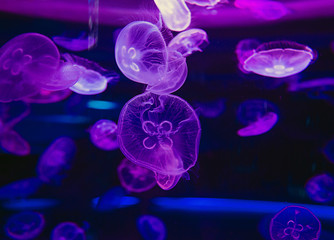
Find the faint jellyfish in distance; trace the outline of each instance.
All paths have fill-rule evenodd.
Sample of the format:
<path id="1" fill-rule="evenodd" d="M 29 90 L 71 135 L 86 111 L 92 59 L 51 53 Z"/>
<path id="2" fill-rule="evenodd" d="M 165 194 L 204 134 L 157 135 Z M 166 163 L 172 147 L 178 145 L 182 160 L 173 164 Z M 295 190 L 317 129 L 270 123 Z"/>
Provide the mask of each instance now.
<path id="1" fill-rule="evenodd" d="M 320 202 L 329 202 L 333 200 L 334 196 L 334 177 L 328 174 L 319 174 L 309 179 L 305 185 L 305 189 L 308 195 L 313 201 Z"/>
<path id="2" fill-rule="evenodd" d="M 38 189 L 42 186 L 42 182 L 37 178 L 35 177 L 31 177 L 33 178 L 27 178 L 12 182 L 4 186 L 0 187 L 0 199 L 8 199 L 21 198 L 25 198 L 33 194 L 38 191 Z"/>
<path id="3" fill-rule="evenodd" d="M 12 216 L 8 219 L 6 224 L 5 227 L 6 234 L 13 239 L 22 240 L 27 240 L 32 239 L 38 236 L 42 231 L 44 227 L 45 223 L 45 221 L 43 215 L 39 213 L 30 211 L 24 211 L 26 212 L 21 212 Z"/>
<path id="4" fill-rule="evenodd" d="M 70 222 L 65 222 L 58 224 L 54 229 L 52 233 L 51 240 L 84 240 L 86 239 L 85 232 L 82 228 L 79 227 L 76 223 Z"/>
<path id="5" fill-rule="evenodd" d="M 24 98 L 23 101 L 29 103 L 46 104 L 59 102 L 69 97 L 72 93 L 72 91 L 68 89 L 61 90 L 57 91 L 51 91 L 43 89 L 40 89 L 40 90 L 37 94 Z"/>
<path id="6" fill-rule="evenodd" d="M 142 237 L 146 240 L 164 240 L 166 237 L 166 228 L 163 222 L 158 218 L 154 216 L 150 215 L 143 215 L 138 218 L 137 223 L 137 227 Z"/>
<path id="7" fill-rule="evenodd" d="M 203 7 L 212 8 L 219 4 L 220 3 L 228 3 L 228 0 L 185 0 L 185 2 L 191 4 Z"/>
<path id="8" fill-rule="evenodd" d="M 58 45 L 68 50 L 73 51 L 80 52 L 78 51 L 83 51 L 87 50 L 91 48 L 96 44 L 97 40 L 98 39 L 92 39 L 94 40 L 90 42 L 89 43 L 87 34 L 84 32 L 82 32 L 78 37 L 74 38 L 63 36 L 56 36 L 52 37 L 52 40 Z"/>
<path id="9" fill-rule="evenodd" d="M 318 219 L 311 211 L 304 207 L 298 206 L 288 206 L 283 209 L 276 214 L 272 219 L 270 225 L 270 235 L 272 240 L 291 239 L 310 239 L 315 240 L 319 239 L 320 235 L 321 225 Z"/>
<path id="10" fill-rule="evenodd" d="M 117 135 L 117 127 L 116 123 L 110 120 L 100 119 L 102 120 L 97 121 L 91 128 L 89 132 L 90 132 L 90 138 L 93 144 L 97 147 L 104 150 L 108 151 L 113 150 L 118 148 Z"/>
<path id="11" fill-rule="evenodd" d="M 193 104 L 195 107 L 197 114 L 206 118 L 214 118 L 218 117 L 224 112 L 225 108 L 225 100 L 223 99 L 218 99 L 213 101 L 199 102 L 194 102 Z"/>
<path id="12" fill-rule="evenodd" d="M 332 163 L 334 163 L 334 139 L 332 139 L 328 142 L 327 142 L 325 146 L 323 147 L 322 151 L 323 155 L 327 158 L 326 159 Z"/>

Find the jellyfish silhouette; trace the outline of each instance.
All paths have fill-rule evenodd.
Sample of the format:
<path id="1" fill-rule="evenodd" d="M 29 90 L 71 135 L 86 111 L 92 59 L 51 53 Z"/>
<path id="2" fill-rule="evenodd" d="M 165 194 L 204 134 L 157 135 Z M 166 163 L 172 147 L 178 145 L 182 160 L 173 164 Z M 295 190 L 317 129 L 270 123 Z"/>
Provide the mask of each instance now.
<path id="1" fill-rule="evenodd" d="M 320 235 L 320 231 L 321 227 L 320 222 L 314 214 L 306 208 L 299 206 L 288 206 L 276 214 L 272 219 L 270 225 L 270 235 L 272 240 L 291 239 L 296 239 L 305 240 L 310 239 L 315 240 L 319 239 Z"/>
<path id="2" fill-rule="evenodd" d="M 8 102 L 21 99 L 28 96 L 33 95 L 38 92 L 41 85 L 47 85 L 47 84 L 58 69 L 60 56 L 57 48 L 51 40 L 45 36 L 37 33 L 26 33 L 15 37 L 2 46 L 0 50 L 0 102 Z"/>
<path id="3" fill-rule="evenodd" d="M 14 239 L 21 240 L 27 240 L 32 239 L 38 236 L 42 231 L 44 227 L 45 223 L 45 221 L 43 215 L 39 213 L 30 211 L 25 211 L 27 212 L 22 212 L 14 215 L 9 218 L 6 223 L 5 228 L 6 234 L 10 237 Z"/>
<path id="4" fill-rule="evenodd" d="M 98 121 L 91 127 L 90 132 L 90 137 L 93 144 L 97 147 L 104 150 L 108 151 L 113 150 L 118 148 L 117 135 L 117 124 L 110 120 L 109 120 L 102 119 Z"/>
<path id="5" fill-rule="evenodd" d="M 158 173 L 165 175 L 178 175 L 183 173 L 196 164 L 197 160 L 200 136 L 200 124 L 196 113 L 186 101 L 176 96 L 170 95 L 158 95 L 148 92 L 134 97 L 125 104 L 120 114 L 118 124 L 118 141 L 122 152 L 128 159 L 134 163 Z"/>
<path id="6" fill-rule="evenodd" d="M 61 223 L 55 227 L 52 233 L 51 240 L 85 240 L 86 238 L 84 230 L 77 225 L 76 223 L 70 222 L 64 222 L 62 223 Z"/>
<path id="7" fill-rule="evenodd" d="M 143 215 L 138 218 L 137 223 L 137 227 L 142 237 L 146 240 L 164 240 L 166 237 L 166 229 L 164 223 L 158 218 L 154 216 L 150 215 Z"/>
<path id="8" fill-rule="evenodd" d="M 325 174 L 320 174 L 313 177 L 309 179 L 305 185 L 305 189 L 308 195 L 313 201 L 320 202 L 329 202 L 333 200 L 334 198 L 334 177 L 328 174 L 323 173 Z"/>
<path id="9" fill-rule="evenodd" d="M 14 182 L 12 182 L 0 188 L 0 199 L 10 199 L 21 198 L 25 198 L 37 192 L 40 187 L 42 186 L 42 182 L 37 178 L 35 177 L 31 177 L 33 178 L 28 178 L 19 180 Z"/>
<path id="10" fill-rule="evenodd" d="M 323 147 L 322 151 L 323 155 L 327 158 L 326 159 L 332 163 L 334 163 L 334 139 L 332 139 L 328 142 L 327 142 L 325 146 Z"/>
<path id="11" fill-rule="evenodd" d="M 51 91 L 43 89 L 39 89 L 41 90 L 36 94 L 22 99 L 24 102 L 31 103 L 45 104 L 58 102 L 63 100 L 69 97 L 72 93 L 72 91 L 68 89 L 61 90 L 55 91 Z"/>
<path id="12" fill-rule="evenodd" d="M 315 58 L 315 53 L 309 47 L 295 42 L 287 41 L 275 41 L 261 44 L 256 49 L 246 48 L 255 46 L 257 41 L 253 40 L 247 44 L 244 42 L 237 45 L 237 50 L 236 50 L 239 61 L 240 69 L 245 72 L 252 72 L 263 76 L 275 78 L 281 78 L 291 76 L 304 70 Z"/>
<path id="13" fill-rule="evenodd" d="M 124 158 L 120 164 L 117 169 L 119 178 L 122 186 L 127 190 L 131 192 L 142 192 L 147 191 L 154 187 L 156 183 L 155 177 L 153 172 L 145 168 L 139 166 Z"/>

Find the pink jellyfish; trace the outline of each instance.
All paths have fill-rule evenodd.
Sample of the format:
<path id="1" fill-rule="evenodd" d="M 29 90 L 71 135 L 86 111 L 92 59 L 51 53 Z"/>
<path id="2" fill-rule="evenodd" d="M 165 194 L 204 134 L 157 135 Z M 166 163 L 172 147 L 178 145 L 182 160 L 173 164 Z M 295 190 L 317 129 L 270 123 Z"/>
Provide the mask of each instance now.
<path id="1" fill-rule="evenodd" d="M 165 175 L 157 173 L 155 175 L 156 181 L 159 187 L 164 190 L 169 190 L 175 187 L 175 186 L 179 181 L 182 175 L 183 174 L 175 175 Z"/>
<path id="2" fill-rule="evenodd" d="M 85 232 L 82 228 L 79 227 L 76 223 L 70 222 L 63 222 L 59 224 L 53 229 L 51 240 L 84 240 L 86 239 Z"/>
<path id="3" fill-rule="evenodd" d="M 185 2 L 202 7 L 212 8 L 221 3 L 226 3 L 229 1 L 227 0 L 185 0 Z"/>
<path id="4" fill-rule="evenodd" d="M 93 144 L 99 148 L 108 151 L 113 150 L 118 148 L 117 135 L 117 124 L 110 120 L 105 120 L 103 119 L 98 121 L 91 127 L 90 132 L 90 137 Z"/>
<path id="5" fill-rule="evenodd" d="M 305 189 L 311 199 L 317 202 L 329 202 L 333 200 L 334 198 L 334 177 L 328 174 L 319 174 L 309 179 L 305 185 Z"/>

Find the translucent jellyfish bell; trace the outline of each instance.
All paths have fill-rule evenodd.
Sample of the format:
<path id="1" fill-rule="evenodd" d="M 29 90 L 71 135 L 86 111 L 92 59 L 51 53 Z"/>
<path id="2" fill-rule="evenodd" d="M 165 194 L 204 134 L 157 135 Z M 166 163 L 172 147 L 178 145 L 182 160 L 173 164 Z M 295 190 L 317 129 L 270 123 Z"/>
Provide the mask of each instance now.
<path id="1" fill-rule="evenodd" d="M 269 77 L 278 78 L 287 77 L 298 73 L 304 70 L 314 59 L 315 55 L 313 51 L 308 47 L 294 42 L 286 41 L 275 41 L 261 44 L 260 46 L 253 50 L 253 54 L 240 63 L 240 64 L 244 71 L 256 73 L 256 74 Z M 245 59 L 242 56 L 241 59 Z"/>
<path id="2" fill-rule="evenodd" d="M 307 239 L 318 240 L 320 236 L 320 231 L 321 227 L 320 222 L 316 216 L 312 212 L 305 208 L 300 206 L 288 206 L 276 214 L 272 219 L 270 225 L 270 235 L 272 240 L 291 239 Z"/>
<path id="3" fill-rule="evenodd" d="M 164 240 L 166 237 L 166 229 L 164 223 L 158 218 L 154 216 L 150 215 L 143 215 L 137 219 L 137 227 L 142 237 L 146 240 Z"/>
<path id="4" fill-rule="evenodd" d="M 113 150 L 118 148 L 117 135 L 117 124 L 110 120 L 105 120 L 103 119 L 98 121 L 94 124 L 90 130 L 90 137 L 93 144 L 99 148 L 108 151 Z"/>
<path id="5" fill-rule="evenodd" d="M 23 99 L 24 102 L 31 103 L 45 104 L 58 102 L 63 100 L 69 97 L 72 93 L 72 91 L 68 89 L 61 90 L 57 91 L 51 91 L 43 89 L 39 89 L 41 90 L 36 94 L 32 96 L 27 97 Z"/>
<path id="6" fill-rule="evenodd" d="M 12 130 L 8 130 L 0 134 L 0 143 L 1 147 L 10 153 L 20 156 L 24 156 L 29 155 L 31 150 L 30 145 L 27 141 L 20 136 L 16 131 Z"/>
<path id="7" fill-rule="evenodd" d="M 154 85 L 154 83 L 158 81 L 166 74 L 168 57 L 166 43 L 158 27 L 149 22 L 141 21 L 135 21 L 123 28 L 119 34 L 115 46 L 115 56 L 117 64 L 120 69 L 125 76 L 130 79 L 137 82 Z"/>
<path id="8" fill-rule="evenodd" d="M 148 92 L 143 94 L 136 96 L 127 102 L 121 111 L 118 123 L 118 140 L 122 153 L 132 162 L 156 172 L 166 175 L 178 175 L 183 173 L 196 164 L 197 159 L 201 129 L 198 117 L 190 105 L 184 100 L 176 96 L 170 95 L 158 95 Z"/>
<path id="9" fill-rule="evenodd" d="M 15 100 L 19 100 L 23 98 L 37 93 L 41 85 L 46 85 L 58 68 L 60 56 L 57 48 L 51 40 L 45 36 L 37 33 L 25 33 L 27 34 L 22 34 L 12 39 L 2 46 L 0 50 L 0 102 L 9 102 Z"/>
<path id="10" fill-rule="evenodd" d="M 305 185 L 305 189 L 307 193 L 311 199 L 317 202 L 329 202 L 333 200 L 334 198 L 334 177 L 328 174 L 322 174 L 314 176 L 313 177 L 309 179 Z"/>
<path id="11" fill-rule="evenodd" d="M 84 230 L 77 225 L 76 223 L 70 222 L 64 222 L 62 223 L 61 223 L 55 227 L 52 233 L 51 240 L 85 240 L 86 238 Z"/>
<path id="12" fill-rule="evenodd" d="M 156 183 L 155 177 L 153 172 L 145 168 L 139 166 L 124 158 L 120 164 L 117 169 L 119 178 L 122 186 L 127 190 L 131 192 L 142 192 L 147 191 L 154 187 Z"/>
<path id="13" fill-rule="evenodd" d="M 25 198 L 33 194 L 38 191 L 39 188 L 41 187 L 42 183 L 38 178 L 34 177 L 30 178 L 28 178 L 19 180 L 8 184 L 0 188 L 0 199 L 8 199 L 21 198 Z"/>
<path id="14" fill-rule="evenodd" d="M 179 181 L 182 175 L 183 174 L 175 175 L 165 175 L 157 173 L 155 175 L 156 181 L 159 187 L 164 190 L 169 190 L 175 187 L 175 186 Z"/>
<path id="15" fill-rule="evenodd" d="M 229 1 L 227 0 L 185 0 L 186 3 L 187 1 L 187 3 L 203 7 L 207 7 L 212 8 L 216 6 L 217 4 L 222 3 L 226 3 Z"/>

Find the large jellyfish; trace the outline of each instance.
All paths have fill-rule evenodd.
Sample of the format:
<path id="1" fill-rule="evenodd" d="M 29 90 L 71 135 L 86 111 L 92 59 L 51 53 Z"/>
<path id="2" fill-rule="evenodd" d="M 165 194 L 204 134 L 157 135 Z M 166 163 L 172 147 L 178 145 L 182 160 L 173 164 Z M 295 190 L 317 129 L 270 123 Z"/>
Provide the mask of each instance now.
<path id="1" fill-rule="evenodd" d="M 52 233 L 51 240 L 84 240 L 86 239 L 85 232 L 82 228 L 79 227 L 76 223 L 70 222 L 65 222 L 61 223 L 55 227 Z"/>
<path id="2" fill-rule="evenodd" d="M 317 202 L 329 202 L 333 200 L 334 198 L 334 177 L 328 174 L 322 174 L 314 176 L 313 177 L 309 179 L 305 185 L 305 189 L 307 193 L 311 199 Z"/>
<path id="3" fill-rule="evenodd" d="M 304 45 L 289 41 L 272 41 L 274 42 L 263 43 L 256 48 L 252 49 L 247 48 L 247 44 L 238 44 L 237 53 L 241 70 L 248 72 L 252 72 L 263 76 L 277 78 L 287 77 L 298 73 L 304 70 L 311 62 L 315 57 L 315 53 L 308 47 Z M 253 40 L 248 46 L 251 47 L 256 43 Z"/>
<path id="4" fill-rule="evenodd" d="M 45 221 L 43 215 L 37 212 L 25 211 L 27 212 L 22 212 L 14 215 L 9 218 L 5 226 L 6 234 L 10 237 L 14 239 L 21 240 L 27 240 L 35 238 L 41 233 L 44 227 L 45 223 Z"/>
<path id="5" fill-rule="evenodd" d="M 320 236 L 320 231 L 321 227 L 320 222 L 316 216 L 309 210 L 303 207 L 299 206 L 288 206 L 276 214 L 272 219 L 270 225 L 270 235 L 272 240 L 290 239 L 297 240 L 297 239 L 304 240 L 318 240 Z"/>
<path id="6" fill-rule="evenodd" d="M 178 182 L 183 174 L 175 175 L 165 175 L 157 173 L 155 173 L 155 175 L 156 181 L 159 187 L 164 190 L 169 190 L 175 187 L 175 186 Z"/>
<path id="7" fill-rule="evenodd" d="M 38 92 L 41 85 L 47 85 L 47 84 L 58 69 L 60 56 L 57 48 L 51 40 L 45 36 L 37 33 L 24 33 L 12 39 L 2 46 L 0 50 L 0 102 L 9 102 L 15 100 L 19 100 L 23 98 L 34 94 Z"/>
<path id="8" fill-rule="evenodd" d="M 154 216 L 150 215 L 143 215 L 137 219 L 137 227 L 142 237 L 146 240 L 164 240 L 166 237 L 166 228 L 163 222 L 158 218 Z"/>
<path id="9" fill-rule="evenodd" d="M 122 152 L 129 160 L 141 166 L 165 175 L 178 175 L 183 173 L 196 164 L 197 160 L 200 136 L 201 130 L 199 120 L 195 112 L 189 104 L 184 100 L 176 96 L 170 95 L 157 95 L 149 92 L 137 96 L 128 101 L 124 106 L 120 114 L 118 125 L 118 141 Z"/>
<path id="10" fill-rule="evenodd" d="M 153 172 L 145 168 L 139 166 L 124 158 L 120 164 L 117 169 L 119 178 L 122 186 L 127 190 L 131 192 L 142 192 L 147 191 L 154 187 L 156 183 L 155 177 Z"/>
<path id="11" fill-rule="evenodd" d="M 118 148 L 117 135 L 117 125 L 113 121 L 109 120 L 102 119 L 98 121 L 91 127 L 90 132 L 90 137 L 93 144 L 99 148 L 108 151 L 113 150 Z"/>

